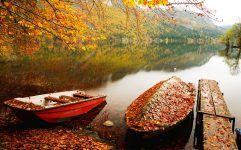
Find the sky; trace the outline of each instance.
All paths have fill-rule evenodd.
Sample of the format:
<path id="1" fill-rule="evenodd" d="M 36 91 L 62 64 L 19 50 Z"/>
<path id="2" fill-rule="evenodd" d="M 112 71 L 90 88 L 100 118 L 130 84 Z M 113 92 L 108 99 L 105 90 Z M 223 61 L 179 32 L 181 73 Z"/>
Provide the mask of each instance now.
<path id="1" fill-rule="evenodd" d="M 241 0 L 205 0 L 205 6 L 211 9 L 212 10 L 216 10 L 215 17 L 218 17 L 220 21 L 221 20 L 223 19 L 223 22 L 213 22 L 217 25 L 231 25 L 239 21 L 241 21 Z"/>

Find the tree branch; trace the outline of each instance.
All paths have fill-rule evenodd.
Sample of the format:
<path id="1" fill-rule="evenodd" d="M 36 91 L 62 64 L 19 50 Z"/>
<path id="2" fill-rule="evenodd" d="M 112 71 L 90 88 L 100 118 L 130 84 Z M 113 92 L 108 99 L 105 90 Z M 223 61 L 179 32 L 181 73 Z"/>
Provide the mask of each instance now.
<path id="1" fill-rule="evenodd" d="M 203 1 L 199 2 L 187 2 L 173 3 L 169 3 L 165 6 L 174 5 L 197 5 L 201 3 L 203 3 Z"/>
<path id="2" fill-rule="evenodd" d="M 56 18 L 57 16 L 57 9 L 47 0 L 45 0 L 50 6 L 53 10 L 55 15 Z"/>
<path id="3" fill-rule="evenodd" d="M 11 17 L 12 16 L 14 20 L 14 22 L 16 25 L 18 22 L 14 15 L 13 16 L 13 12 L 4 4 L 4 0 L 1 0 L 2 5 L 4 6 L 1 8 L 7 10 Z M 21 29 L 26 33 L 28 33 L 26 29 L 21 26 Z"/>
<path id="4" fill-rule="evenodd" d="M 42 30 L 43 30 L 49 33 L 59 40 L 63 42 L 68 46 L 69 46 L 68 42 L 67 44 L 66 41 L 51 31 L 43 27 L 41 27 L 35 23 L 30 20 L 31 19 L 26 18 L 23 16 L 10 10 L 9 11 L 13 14 L 14 14 L 19 17 L 30 23 L 34 25 Z"/>
<path id="5" fill-rule="evenodd" d="M 51 20 L 47 19 L 47 18 L 40 15 L 36 13 L 26 9 L 18 5 L 13 3 L 13 5 L 25 11 L 30 13 L 43 19 L 58 26 L 71 30 L 76 30 L 73 28 L 69 28 L 71 27 L 64 26 L 60 24 L 58 24 Z"/>

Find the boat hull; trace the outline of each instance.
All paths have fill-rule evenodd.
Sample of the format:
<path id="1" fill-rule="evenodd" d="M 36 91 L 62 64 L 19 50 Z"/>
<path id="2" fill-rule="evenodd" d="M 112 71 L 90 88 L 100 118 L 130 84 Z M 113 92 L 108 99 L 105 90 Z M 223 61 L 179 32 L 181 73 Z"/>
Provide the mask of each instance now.
<path id="1" fill-rule="evenodd" d="M 77 116 L 81 115 L 88 112 L 92 109 L 96 107 L 102 103 L 105 102 L 105 97 L 101 97 L 103 98 L 98 98 L 94 100 L 90 101 L 83 102 L 65 106 L 59 107 L 52 109 L 44 110 L 33 112 L 34 114 L 35 115 L 42 120 L 49 123 L 56 123 L 65 121 Z"/>
<path id="2" fill-rule="evenodd" d="M 43 121 L 49 123 L 57 123 L 72 119 L 73 118 L 86 113 L 88 112 L 99 105 L 103 103 L 106 103 L 106 96 L 92 96 L 92 97 L 78 101 L 71 102 L 58 105 L 53 105 L 45 107 L 43 107 L 39 109 L 22 108 L 18 106 L 11 105 L 8 101 L 4 102 L 7 106 L 11 108 L 18 118 L 24 121 L 31 122 L 29 123 L 34 122 L 42 120 Z M 36 104 L 36 103 L 43 102 L 41 99 L 45 99 L 43 98 L 49 95 L 45 94 L 43 95 L 34 96 L 28 99 L 29 98 L 17 98 L 12 100 L 8 100 L 11 102 L 13 101 L 17 102 L 21 101 L 21 103 L 28 104 L 29 104 L 28 101 L 30 101 Z M 60 93 L 48 94 L 51 95 L 58 95 L 58 96 L 63 94 L 63 92 L 58 92 Z M 76 91 L 70 91 L 71 94 L 75 92 Z"/>
<path id="3" fill-rule="evenodd" d="M 167 80 L 162 81 L 152 87 L 146 91 L 142 94 L 135 100 L 132 103 L 127 109 L 125 117 L 126 123 L 128 128 L 132 130 L 137 132 L 148 133 L 152 134 L 154 132 L 163 133 L 175 127 L 183 121 L 189 115 L 193 108 L 195 101 L 195 88 L 192 84 L 183 82 L 180 78 L 176 77 L 172 77 Z"/>
<path id="4" fill-rule="evenodd" d="M 185 149 L 185 147 L 190 137 L 190 135 L 192 131 L 193 123 L 193 119 L 194 115 L 192 111 L 183 122 L 178 125 L 174 128 L 164 132 L 159 132 L 157 131 L 149 133 L 137 132 L 133 130 L 127 130 L 126 141 L 128 141 L 127 145 L 127 149 L 141 149 L 141 147 L 147 147 L 150 149 Z"/>

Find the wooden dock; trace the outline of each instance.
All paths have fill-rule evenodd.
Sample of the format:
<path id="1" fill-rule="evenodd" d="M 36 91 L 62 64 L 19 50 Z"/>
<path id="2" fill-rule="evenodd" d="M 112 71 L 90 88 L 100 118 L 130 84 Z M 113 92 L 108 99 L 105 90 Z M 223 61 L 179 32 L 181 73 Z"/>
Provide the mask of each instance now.
<path id="1" fill-rule="evenodd" d="M 233 132 L 235 122 L 235 118 L 231 116 L 222 94 L 220 90 L 216 81 L 212 80 L 201 79 L 203 80 L 199 80 L 198 92 L 197 107 L 197 124 L 201 124 L 202 128 L 202 137 L 203 141 L 202 145 L 204 150 L 211 150 L 216 149 L 223 150 L 238 150 L 238 149 Z M 232 123 L 234 125 L 231 125 L 231 121 Z"/>

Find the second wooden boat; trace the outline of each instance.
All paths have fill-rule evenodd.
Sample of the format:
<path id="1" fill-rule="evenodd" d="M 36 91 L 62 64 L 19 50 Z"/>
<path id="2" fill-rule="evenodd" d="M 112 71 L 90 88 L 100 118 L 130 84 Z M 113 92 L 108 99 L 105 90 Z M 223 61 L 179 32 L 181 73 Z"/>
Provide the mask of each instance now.
<path id="1" fill-rule="evenodd" d="M 169 80 L 162 81 L 152 87 L 139 96 L 127 109 L 126 114 L 126 123 L 128 128 L 138 132 L 142 132 L 149 133 L 155 131 L 163 132 L 174 127 L 178 124 L 182 122 L 189 114 L 192 110 L 195 102 L 195 88 L 192 83 L 187 83 L 183 82 L 180 78 L 174 76 L 168 79 Z"/>

